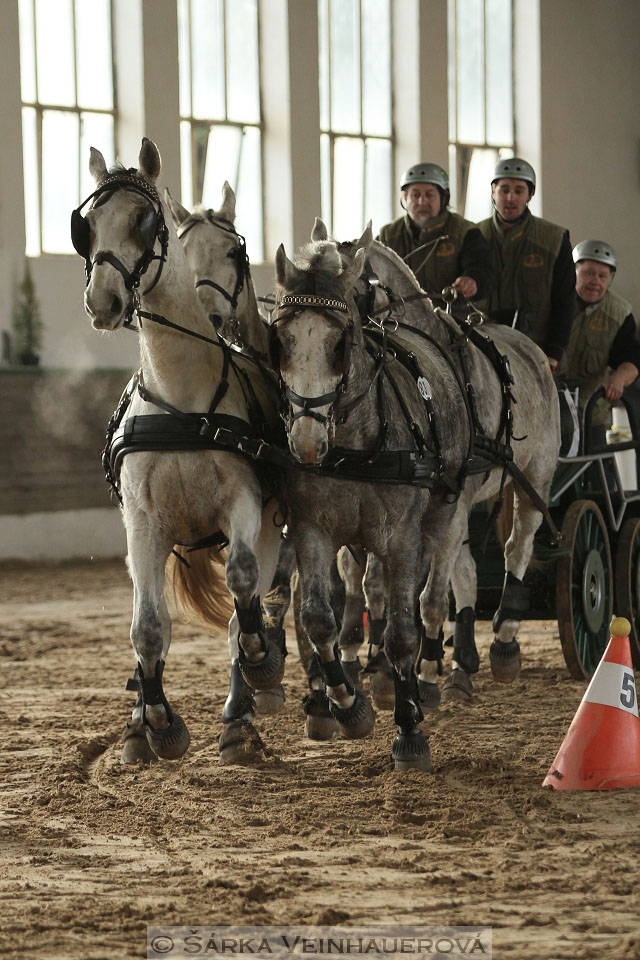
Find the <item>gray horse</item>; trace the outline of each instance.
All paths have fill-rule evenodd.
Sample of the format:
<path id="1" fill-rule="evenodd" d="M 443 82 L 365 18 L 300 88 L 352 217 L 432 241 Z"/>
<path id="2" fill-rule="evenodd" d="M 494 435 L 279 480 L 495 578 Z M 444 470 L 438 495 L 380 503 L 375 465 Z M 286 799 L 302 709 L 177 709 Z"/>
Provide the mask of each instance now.
<path id="1" fill-rule="evenodd" d="M 447 615 L 449 579 L 456 599 L 456 621 L 454 637 L 453 670 L 445 682 L 444 693 L 451 698 L 469 699 L 473 689 L 470 675 L 479 668 L 474 636 L 474 613 L 477 596 L 476 568 L 468 542 L 468 517 L 472 505 L 496 496 L 503 479 L 500 467 L 487 476 L 485 472 L 468 478 L 461 494 L 453 523 L 435 555 L 427 585 L 421 599 L 421 612 L 426 631 L 418 669 L 423 691 L 437 679 L 438 660 L 442 654 L 440 626 Z M 513 458 L 545 504 L 557 462 L 560 439 L 558 396 L 543 353 L 526 336 L 510 328 L 488 323 L 482 327 L 503 356 L 507 356 L 515 383 L 506 386 L 513 398 Z M 350 264 L 357 249 L 366 249 L 368 273 L 375 281 L 377 310 L 383 308 L 385 315 L 420 329 L 451 349 L 451 331 L 467 350 L 467 372 L 476 389 L 478 420 L 492 438 L 497 435 L 491 422 L 499 403 L 500 382 L 495 371 L 488 370 L 486 356 L 472 343 L 461 341 L 459 327 L 440 311 L 434 309 L 409 267 L 392 250 L 372 238 L 370 224 L 357 242 L 339 245 L 343 263 Z M 494 620 L 495 639 L 489 651 L 493 677 L 500 682 L 513 682 L 520 670 L 520 652 L 517 636 L 520 622 L 528 607 L 528 590 L 521 584 L 532 554 L 534 536 L 542 516 L 531 499 L 514 484 L 514 518 L 511 533 L 505 545 L 505 580 L 500 605 Z M 311 237 L 325 239 L 327 227 L 317 220 Z"/>
<path id="2" fill-rule="evenodd" d="M 276 255 L 277 305 L 270 331 L 271 354 L 278 362 L 288 408 L 286 423 L 290 450 L 306 470 L 288 477 L 288 498 L 302 584 L 302 622 L 318 654 L 333 714 L 346 736 L 364 736 L 372 729 L 373 717 L 367 701 L 345 676 L 335 652 L 336 627 L 326 593 L 330 560 L 341 543 L 358 543 L 380 558 L 384 575 L 387 618 L 383 646 L 393 669 L 397 734 L 392 750 L 396 769 L 431 769 L 428 744 L 419 727 L 422 715 L 414 667 L 419 656 L 419 629 L 415 603 L 429 568 L 429 582 L 422 595 L 421 611 L 427 637 L 435 638 L 446 613 L 446 591 L 450 578 L 463 575 L 461 542 L 470 504 L 498 492 L 503 471 L 484 462 L 482 474 L 467 476 L 475 429 L 470 402 L 457 366 L 460 331 L 451 319 L 435 318 L 432 333 L 402 325 L 390 337 L 384 328 L 365 337 L 353 292 L 365 266 L 369 243 L 364 239 L 347 268 L 335 243 L 324 239 L 309 243 L 292 264 L 281 247 Z M 520 401 L 514 412 L 515 436 L 529 435 L 516 446 L 515 457 L 529 482 L 545 501 L 560 445 L 556 391 L 543 354 L 530 342 L 514 336 L 511 357 Z M 489 437 L 499 437 L 504 416 L 504 383 L 483 351 L 469 349 L 470 376 L 477 385 L 476 414 Z M 521 497 L 507 551 L 507 576 L 522 581 L 542 513 Z M 515 587 L 506 596 L 497 642 L 511 661 L 513 640 L 510 603 Z M 464 662 L 468 647 L 457 644 L 458 663 L 466 675 L 478 665 Z M 423 647 L 420 665 L 436 661 Z M 402 476 L 402 485 L 386 481 Z M 331 469 L 341 477 L 326 476 Z"/>

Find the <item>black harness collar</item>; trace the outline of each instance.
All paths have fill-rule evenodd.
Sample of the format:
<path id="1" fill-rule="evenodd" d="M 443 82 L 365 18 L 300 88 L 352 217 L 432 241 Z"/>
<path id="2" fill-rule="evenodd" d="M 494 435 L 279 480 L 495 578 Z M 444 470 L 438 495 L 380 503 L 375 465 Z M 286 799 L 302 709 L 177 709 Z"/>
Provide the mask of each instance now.
<path id="1" fill-rule="evenodd" d="M 164 218 L 161 200 L 155 188 L 146 180 L 134 174 L 123 172 L 105 176 L 100 182 L 96 190 L 85 199 L 71 214 L 71 235 L 74 248 L 85 260 L 86 283 L 89 283 L 93 266 L 108 262 L 122 274 L 126 289 L 137 293 L 141 278 L 154 260 L 159 261 L 156 274 L 150 286 L 144 291 L 143 296 L 149 293 L 158 283 L 167 257 L 169 234 Z M 144 196 L 149 202 L 149 207 L 141 223 L 140 232 L 146 248 L 130 272 L 112 251 L 98 251 L 91 261 L 90 254 L 90 226 L 88 220 L 81 213 L 82 208 L 92 200 L 95 208 L 97 198 L 116 190 L 128 190 Z M 160 256 L 154 253 L 156 240 L 160 240 L 161 248 Z"/>

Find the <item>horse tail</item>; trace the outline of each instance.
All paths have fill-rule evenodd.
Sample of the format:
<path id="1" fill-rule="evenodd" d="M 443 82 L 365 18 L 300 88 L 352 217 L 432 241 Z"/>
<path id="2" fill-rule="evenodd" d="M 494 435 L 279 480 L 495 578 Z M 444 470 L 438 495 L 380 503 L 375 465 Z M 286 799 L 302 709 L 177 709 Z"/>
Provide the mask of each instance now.
<path id="1" fill-rule="evenodd" d="M 495 520 L 496 532 L 500 546 L 503 551 L 513 528 L 514 512 L 514 490 L 513 483 L 509 483 L 504 490 L 503 502 L 502 507 Z M 537 570 L 542 569 L 543 563 L 532 554 L 528 567 L 533 570 Z"/>
<path id="2" fill-rule="evenodd" d="M 189 554 L 188 566 L 172 553 L 167 562 L 167 581 L 171 589 L 175 603 L 181 613 L 190 620 L 227 631 L 229 621 L 234 611 L 224 576 L 225 559 L 218 550 L 208 549 L 201 549 Z"/>
<path id="3" fill-rule="evenodd" d="M 514 502 L 513 483 L 508 483 L 504 489 L 502 506 L 495 520 L 496 532 L 501 549 L 504 550 L 507 541 L 511 533 L 513 527 L 514 509 Z"/>

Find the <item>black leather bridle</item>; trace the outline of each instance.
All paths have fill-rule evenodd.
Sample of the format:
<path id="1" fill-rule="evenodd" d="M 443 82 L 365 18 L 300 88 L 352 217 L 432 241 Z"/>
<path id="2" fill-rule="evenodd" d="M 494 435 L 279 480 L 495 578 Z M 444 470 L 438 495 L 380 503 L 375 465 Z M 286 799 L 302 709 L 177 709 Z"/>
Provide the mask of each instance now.
<path id="1" fill-rule="evenodd" d="M 195 279 L 195 290 L 202 286 L 209 286 L 221 294 L 229 303 L 231 308 L 230 319 L 232 330 L 239 343 L 236 314 L 239 296 L 250 278 L 250 264 L 246 249 L 246 242 L 244 237 L 237 233 L 233 222 L 225 218 L 218 216 L 209 209 L 203 217 L 193 216 L 184 221 L 177 230 L 177 236 L 181 241 L 190 230 L 199 224 L 207 222 L 238 240 L 236 248 L 227 256 L 234 256 L 236 263 L 236 280 L 234 288 L 231 293 L 214 281 L 208 278 Z"/>
<path id="2" fill-rule="evenodd" d="M 71 236 L 73 245 L 78 254 L 85 259 L 86 282 L 89 283 L 93 266 L 108 262 L 122 274 L 126 290 L 137 292 L 142 277 L 150 265 L 155 260 L 159 261 L 156 274 L 150 286 L 142 294 L 147 295 L 158 283 L 167 257 L 169 234 L 165 221 L 160 197 L 154 187 L 146 180 L 134 174 L 123 172 L 105 176 L 100 182 L 96 190 L 85 199 L 71 214 Z M 91 260 L 90 253 L 90 223 L 80 210 L 93 199 L 92 209 L 96 206 L 99 198 L 117 190 L 126 190 L 140 194 L 147 199 L 148 203 L 140 224 L 140 232 L 145 250 L 130 272 L 112 251 L 98 251 Z M 160 241 L 161 251 L 159 255 L 154 253 L 156 240 Z M 131 312 L 135 309 L 132 303 Z"/>
<path id="3" fill-rule="evenodd" d="M 337 419 L 337 408 L 348 387 L 354 332 L 354 323 L 348 303 L 339 297 L 330 298 L 307 294 L 287 294 L 281 298 L 277 304 L 274 317 L 269 327 L 269 358 L 271 367 L 279 373 L 282 393 L 289 406 L 283 417 L 288 433 L 294 422 L 303 417 L 311 418 L 327 426 L 328 430 L 333 436 Z M 331 314 L 342 324 L 346 313 L 347 319 L 344 328 L 344 341 L 341 378 L 333 390 L 315 397 L 305 397 L 292 390 L 284 381 L 280 369 L 277 336 L 278 325 L 308 310 L 321 310 Z M 344 423 L 352 409 L 366 396 L 378 378 L 384 364 L 384 354 L 378 361 L 373 377 L 365 390 L 340 408 L 339 422 Z M 327 414 L 318 413 L 316 408 L 329 405 Z M 299 412 L 293 413 L 293 407 L 300 407 Z"/>

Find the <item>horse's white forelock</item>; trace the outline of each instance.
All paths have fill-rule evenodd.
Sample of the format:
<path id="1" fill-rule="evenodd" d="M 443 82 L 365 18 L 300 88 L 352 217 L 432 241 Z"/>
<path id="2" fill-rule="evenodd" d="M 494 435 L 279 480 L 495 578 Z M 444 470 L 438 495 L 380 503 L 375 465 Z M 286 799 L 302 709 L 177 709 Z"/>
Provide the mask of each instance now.
<path id="1" fill-rule="evenodd" d="M 337 276 L 341 274 L 343 270 L 342 260 L 334 241 L 329 240 L 309 241 L 301 247 L 293 262 L 298 269 L 307 271 L 320 268 L 322 272 Z"/>

